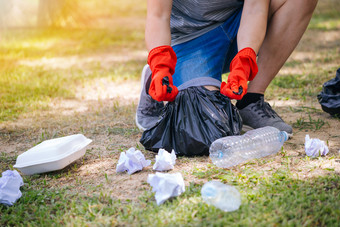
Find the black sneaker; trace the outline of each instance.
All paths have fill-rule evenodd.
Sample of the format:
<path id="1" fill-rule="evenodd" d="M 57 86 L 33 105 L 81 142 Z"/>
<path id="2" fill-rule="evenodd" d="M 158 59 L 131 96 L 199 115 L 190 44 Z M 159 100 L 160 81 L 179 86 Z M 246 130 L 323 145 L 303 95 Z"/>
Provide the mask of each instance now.
<path id="1" fill-rule="evenodd" d="M 136 116 L 135 121 L 136 119 L 136 124 L 139 129 L 144 131 L 149 128 L 150 128 L 156 124 L 164 108 L 164 104 L 163 102 L 159 102 L 153 99 L 152 98 L 147 92 L 151 82 L 151 73 L 152 73 L 149 67 L 149 65 L 145 65 L 142 72 L 141 79 L 141 92 L 139 102 L 137 107 Z"/>
<path id="2" fill-rule="evenodd" d="M 285 123 L 281 117 L 273 110 L 269 103 L 265 102 L 263 96 L 259 101 L 250 104 L 244 108 L 240 110 L 239 111 L 240 114 L 243 121 L 243 130 L 246 131 L 267 126 L 271 126 L 276 128 L 280 130 L 281 131 L 285 131 L 289 136 L 290 138 L 293 134 L 293 130 L 291 126 Z"/>

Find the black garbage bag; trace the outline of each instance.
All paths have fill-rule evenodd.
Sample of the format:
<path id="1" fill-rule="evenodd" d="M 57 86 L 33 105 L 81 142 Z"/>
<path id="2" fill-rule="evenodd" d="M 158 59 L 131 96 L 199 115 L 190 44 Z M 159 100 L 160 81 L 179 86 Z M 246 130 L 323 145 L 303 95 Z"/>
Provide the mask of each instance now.
<path id="1" fill-rule="evenodd" d="M 320 103 L 323 110 L 324 111 L 334 116 L 339 117 L 340 117 L 340 68 L 339 68 L 336 73 L 336 77 L 324 83 L 322 91 L 318 95 L 317 97 L 319 102 Z"/>
<path id="2" fill-rule="evenodd" d="M 157 152 L 160 147 L 168 151 L 175 150 L 176 155 L 184 155 L 188 156 L 205 155 L 209 155 L 209 148 L 212 142 L 222 137 L 234 135 L 239 135 L 242 127 L 242 121 L 238 111 L 227 97 L 223 95 L 217 90 L 211 91 L 203 87 L 190 87 L 180 91 L 174 102 L 167 103 L 165 107 L 164 112 L 155 126 L 145 131 L 142 136 L 140 141 L 146 149 Z"/>

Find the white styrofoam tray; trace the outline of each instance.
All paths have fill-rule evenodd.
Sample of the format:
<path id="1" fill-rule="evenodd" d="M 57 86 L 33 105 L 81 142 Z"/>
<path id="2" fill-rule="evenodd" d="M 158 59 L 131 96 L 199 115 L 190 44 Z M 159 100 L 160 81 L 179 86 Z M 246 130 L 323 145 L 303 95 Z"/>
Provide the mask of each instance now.
<path id="1" fill-rule="evenodd" d="M 26 175 L 30 175 L 47 172 L 63 169 L 64 168 L 84 155 L 86 151 L 85 147 L 93 141 L 87 138 L 81 134 L 75 134 L 77 135 L 72 135 L 49 140 L 47 140 L 28 150 L 22 154 L 17 157 L 16 164 L 12 167 L 19 169 L 22 173 Z"/>

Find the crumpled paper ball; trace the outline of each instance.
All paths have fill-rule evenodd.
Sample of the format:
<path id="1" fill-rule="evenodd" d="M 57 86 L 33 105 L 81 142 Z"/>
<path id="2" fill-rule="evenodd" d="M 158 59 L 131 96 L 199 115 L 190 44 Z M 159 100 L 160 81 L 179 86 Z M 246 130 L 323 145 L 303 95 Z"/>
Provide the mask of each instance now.
<path id="1" fill-rule="evenodd" d="M 19 173 L 15 170 L 14 171 L 10 170 L 8 170 L 2 173 L 2 177 L 0 179 L 0 203 L 10 206 L 12 206 L 22 195 L 20 188 L 23 184 L 23 180 Z"/>
<path id="2" fill-rule="evenodd" d="M 155 192 L 155 197 L 157 205 L 160 205 L 165 202 L 169 198 L 178 196 L 184 192 L 185 191 L 185 187 L 183 178 L 181 174 L 182 173 L 175 173 L 173 174 L 156 172 L 156 174 L 149 174 L 148 177 L 147 182 L 153 187 L 152 191 Z"/>
<path id="3" fill-rule="evenodd" d="M 321 140 L 316 138 L 314 139 L 310 139 L 309 135 L 307 134 L 305 138 L 305 151 L 307 156 L 314 157 L 322 156 L 326 155 L 329 151 L 328 147 L 327 146 L 324 141 Z"/>
<path id="4" fill-rule="evenodd" d="M 151 160 L 146 160 L 144 156 L 140 150 L 136 150 L 136 149 L 132 147 L 125 152 L 121 152 L 116 169 L 116 172 L 122 172 L 127 171 L 130 175 L 136 172 L 141 170 L 145 167 L 149 166 L 151 164 Z"/>
<path id="5" fill-rule="evenodd" d="M 156 154 L 156 161 L 154 165 L 153 166 L 153 170 L 160 171 L 165 171 L 173 169 L 176 162 L 176 155 L 174 150 L 170 153 L 163 149 L 159 149 L 158 154 L 157 156 Z"/>

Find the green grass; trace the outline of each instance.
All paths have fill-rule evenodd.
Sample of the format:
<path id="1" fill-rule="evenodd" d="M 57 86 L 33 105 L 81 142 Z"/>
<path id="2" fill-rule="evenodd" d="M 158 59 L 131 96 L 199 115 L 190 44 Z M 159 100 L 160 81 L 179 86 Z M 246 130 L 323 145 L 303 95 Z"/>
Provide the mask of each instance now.
<path id="1" fill-rule="evenodd" d="M 330 125 L 322 119 L 311 119 L 313 118 L 309 115 L 308 114 L 308 118 L 306 121 L 305 117 L 301 117 L 297 119 L 295 123 L 293 123 L 293 127 L 299 129 L 299 130 L 303 130 L 308 129 L 316 131 L 320 129 L 326 124 Z"/>
<path id="2" fill-rule="evenodd" d="M 331 79 L 335 77 L 335 73 L 338 67 L 331 67 L 326 70 L 322 68 L 318 68 L 314 65 L 315 69 L 313 73 L 299 74 L 280 74 L 280 76 L 275 77 L 272 82 L 269 86 L 266 92 L 267 98 L 276 97 L 280 97 L 286 99 L 305 100 L 317 100 L 317 95 L 321 92 L 322 88 L 322 84 Z M 335 62 L 339 59 L 333 59 L 332 63 Z"/>
<path id="3" fill-rule="evenodd" d="M 309 29 L 312 29 L 326 31 L 335 30 L 340 28 L 340 6 L 336 0 L 330 0 L 328 1 L 320 1 L 319 0 L 317 9 L 316 9 L 309 25 Z"/>
<path id="4" fill-rule="evenodd" d="M 238 211 L 227 213 L 206 204 L 202 200 L 200 194 L 202 184 L 191 183 L 186 189 L 185 193 L 173 199 L 167 201 L 161 206 L 156 205 L 153 193 L 146 191 L 137 201 L 119 200 L 111 197 L 108 191 L 103 190 L 102 185 L 94 187 L 84 185 L 90 191 L 94 191 L 88 196 L 80 195 L 72 190 L 72 186 L 61 186 L 52 189 L 44 177 L 34 176 L 24 178 L 25 184 L 21 189 L 23 195 L 12 208 L 0 205 L 1 225 L 21 225 L 28 226 L 74 225 L 78 226 L 89 225 L 119 225 L 148 226 L 180 226 L 184 225 L 197 226 L 219 226 L 223 225 L 242 226 L 274 226 L 278 225 L 289 226 L 335 226 L 340 222 L 339 196 L 340 176 L 335 174 L 323 177 L 317 177 L 306 180 L 298 180 L 284 165 L 279 169 L 270 171 L 271 175 L 266 174 L 262 171 L 253 171 L 251 162 L 241 170 L 222 170 L 210 165 L 208 170 L 193 169 L 192 174 L 203 179 L 216 179 L 235 186 L 240 192 L 242 196 L 242 205 Z M 72 177 L 72 171 L 57 173 L 51 173 L 46 176 L 57 179 L 68 174 Z M 110 181 L 106 180 L 106 184 L 110 184 Z M 2 157 L 2 162 L 7 160 Z M 108 178 L 104 174 L 102 178 Z"/>
<path id="5" fill-rule="evenodd" d="M 38 67 L 33 68 L 28 66 L 11 67 L 2 72 L 0 79 L 0 122 L 5 121 L 13 120 L 22 114 L 32 111 L 48 109 L 48 103 L 54 98 L 74 98 L 76 90 L 75 91 L 76 86 L 80 86 L 91 83 L 94 78 L 108 78 L 109 80 L 116 81 L 136 80 L 140 74 L 140 68 L 144 66 L 144 61 L 130 61 L 125 63 L 114 63 L 110 69 L 106 70 L 101 69 L 100 63 L 94 65 L 90 72 L 86 72 L 80 69 L 65 69 L 51 70 Z"/>
<path id="6" fill-rule="evenodd" d="M 55 98 L 73 98 L 75 94 L 75 87 L 90 83 L 95 78 L 107 78 L 113 81 L 135 79 L 139 78 L 140 72 L 146 61 L 134 60 L 113 62 L 109 69 L 103 69 L 100 61 L 96 60 L 85 65 L 76 65 L 71 68 L 63 69 L 56 69 L 50 66 L 27 66 L 21 62 L 30 61 L 40 62 L 40 59 L 47 59 L 53 64 L 57 57 L 66 63 L 70 60 L 67 58 L 75 56 L 81 58 L 95 55 L 99 56 L 103 54 L 115 56 L 121 56 L 138 51 L 144 51 L 144 26 L 140 26 L 140 21 L 144 21 L 146 6 L 141 0 L 138 8 L 133 8 L 131 3 L 106 1 L 104 5 L 99 5 L 94 1 L 89 1 L 81 4 L 82 9 L 91 18 L 91 22 L 88 26 L 76 28 L 49 28 L 45 29 L 37 28 L 18 28 L 1 31 L 0 54 L 0 122 L 13 120 L 17 119 L 20 115 L 31 111 L 48 109 L 48 103 Z M 99 23 L 103 19 L 110 19 L 107 25 Z M 127 25 L 120 27 L 122 18 Z"/>
<path id="7" fill-rule="evenodd" d="M 0 97 L 1 101 L 0 108 L 0 121 L 9 120 L 19 115 L 23 112 L 36 109 L 37 107 L 42 108 L 47 107 L 47 103 L 53 98 L 58 97 L 72 97 L 72 92 L 67 88 L 68 78 L 59 73 L 50 73 L 49 71 L 37 68 L 33 69 L 26 67 L 17 67 L 3 73 L 0 79 Z"/>
<path id="8" fill-rule="evenodd" d="M 313 17 L 309 26 L 310 29 L 321 30 L 325 31 L 329 31 L 336 30 L 340 28 L 340 21 L 339 10 L 340 10 L 338 5 L 337 3 L 337 7 L 329 10 L 328 12 L 320 13 L 315 13 L 315 15 Z"/>

